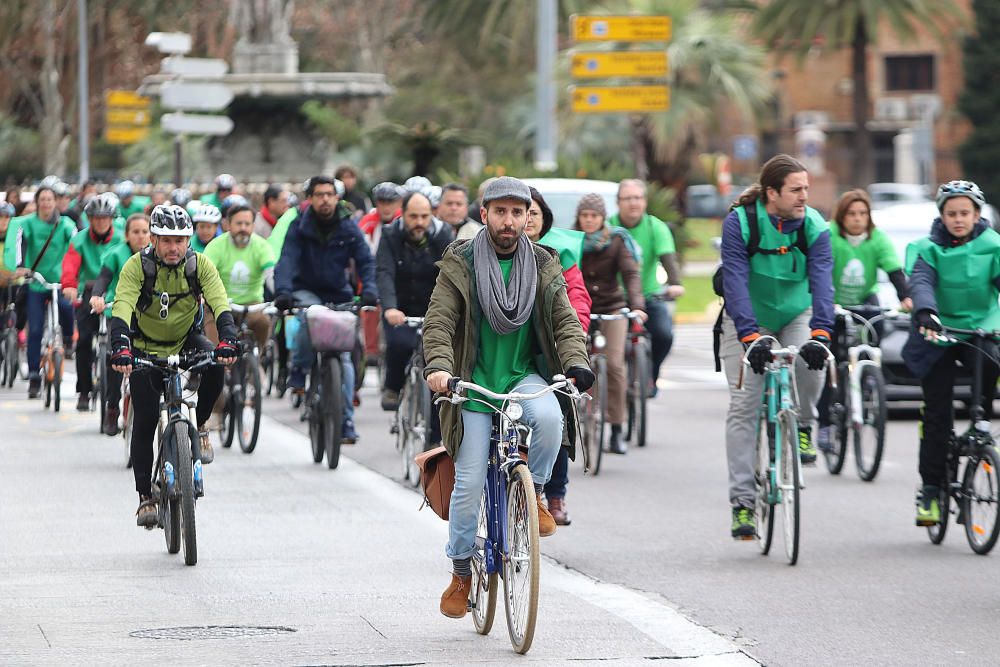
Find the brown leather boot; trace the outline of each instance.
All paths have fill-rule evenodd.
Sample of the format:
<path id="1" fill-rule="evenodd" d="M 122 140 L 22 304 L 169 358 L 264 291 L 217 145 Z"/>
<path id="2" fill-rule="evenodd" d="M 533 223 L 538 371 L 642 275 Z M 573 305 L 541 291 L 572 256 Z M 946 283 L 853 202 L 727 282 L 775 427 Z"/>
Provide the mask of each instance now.
<path id="1" fill-rule="evenodd" d="M 471 583 L 471 576 L 464 577 L 452 574 L 452 581 L 441 597 L 440 608 L 441 613 L 446 616 L 452 618 L 462 618 L 467 614 L 469 596 Z"/>
<path id="2" fill-rule="evenodd" d="M 542 503 L 541 498 L 536 498 L 539 530 L 539 535 L 543 537 L 553 535 L 556 531 L 557 523 L 550 512 Z"/>
<path id="3" fill-rule="evenodd" d="M 567 526 L 571 524 L 571 520 L 566 509 L 564 499 L 560 498 L 552 498 L 547 501 L 549 512 L 558 526 Z"/>

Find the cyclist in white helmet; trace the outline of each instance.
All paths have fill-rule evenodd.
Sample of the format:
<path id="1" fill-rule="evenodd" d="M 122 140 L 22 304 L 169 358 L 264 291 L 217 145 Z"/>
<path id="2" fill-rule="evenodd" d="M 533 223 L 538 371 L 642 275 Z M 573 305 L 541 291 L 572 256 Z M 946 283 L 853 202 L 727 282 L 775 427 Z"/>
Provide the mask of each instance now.
<path id="1" fill-rule="evenodd" d="M 215 205 L 203 203 L 195 203 L 189 208 L 191 220 L 194 226 L 194 234 L 191 239 L 190 247 L 196 252 L 201 253 L 205 248 L 219 233 L 219 225 L 222 218 L 222 213 Z"/>

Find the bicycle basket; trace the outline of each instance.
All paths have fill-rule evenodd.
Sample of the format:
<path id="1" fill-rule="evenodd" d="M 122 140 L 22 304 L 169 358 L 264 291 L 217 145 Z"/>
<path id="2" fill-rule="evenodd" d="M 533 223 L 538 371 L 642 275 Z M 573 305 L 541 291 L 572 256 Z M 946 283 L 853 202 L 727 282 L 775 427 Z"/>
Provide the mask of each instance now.
<path id="1" fill-rule="evenodd" d="M 354 349 L 356 340 L 357 316 L 352 313 L 344 311 L 334 311 L 320 305 L 309 306 L 306 312 L 306 319 L 310 340 L 315 350 L 322 352 L 349 352 Z"/>

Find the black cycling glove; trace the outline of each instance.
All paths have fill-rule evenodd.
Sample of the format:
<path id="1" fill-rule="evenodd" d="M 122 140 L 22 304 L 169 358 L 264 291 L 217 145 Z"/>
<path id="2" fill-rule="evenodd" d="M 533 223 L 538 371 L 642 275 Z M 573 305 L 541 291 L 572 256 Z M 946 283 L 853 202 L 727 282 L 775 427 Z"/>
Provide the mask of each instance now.
<path id="1" fill-rule="evenodd" d="M 815 332 L 811 339 L 812 343 L 819 343 L 817 344 L 807 344 L 802 347 L 800 353 L 801 358 L 805 361 L 808 369 L 814 371 L 818 371 L 823 370 L 828 357 L 828 350 L 831 339 L 823 333 L 819 332 Z"/>
<path id="2" fill-rule="evenodd" d="M 754 341 L 744 342 L 744 349 L 749 351 L 747 354 L 747 359 L 753 372 L 759 375 L 764 374 L 766 365 L 772 361 L 771 346 L 772 348 L 772 341 L 768 339 L 762 340 L 758 340 L 751 350 L 751 345 Z"/>
<path id="3" fill-rule="evenodd" d="M 596 378 L 593 372 L 589 368 L 576 366 L 570 369 L 564 374 L 569 378 L 574 380 L 576 388 L 581 392 L 585 392 L 593 386 Z"/>

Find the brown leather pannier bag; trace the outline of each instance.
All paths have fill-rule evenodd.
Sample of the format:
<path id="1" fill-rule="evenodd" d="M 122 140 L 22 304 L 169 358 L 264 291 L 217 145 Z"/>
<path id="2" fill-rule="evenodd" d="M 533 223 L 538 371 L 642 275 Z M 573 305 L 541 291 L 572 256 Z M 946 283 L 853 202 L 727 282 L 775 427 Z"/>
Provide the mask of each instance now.
<path id="1" fill-rule="evenodd" d="M 442 445 L 415 456 L 414 460 L 421 471 L 421 483 L 424 494 L 424 504 L 429 506 L 441 518 L 448 521 L 451 495 L 455 484 L 455 468 L 454 461 Z"/>

